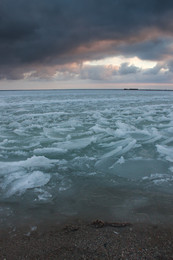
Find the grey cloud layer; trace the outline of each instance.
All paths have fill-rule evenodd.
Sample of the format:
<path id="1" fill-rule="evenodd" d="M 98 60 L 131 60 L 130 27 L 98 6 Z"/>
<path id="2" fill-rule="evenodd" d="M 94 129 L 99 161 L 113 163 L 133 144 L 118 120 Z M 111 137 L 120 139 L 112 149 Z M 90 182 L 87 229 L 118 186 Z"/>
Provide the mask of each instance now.
<path id="1" fill-rule="evenodd" d="M 50 0 L 32 0 L 28 1 L 24 0 L 0 0 L 0 77 L 13 78 L 20 78 L 26 68 L 32 68 L 49 64 L 49 65 L 64 64 L 72 62 L 81 62 L 86 59 L 96 58 L 101 58 L 107 55 L 125 54 L 126 55 L 136 55 L 139 57 L 149 59 L 161 59 L 170 53 L 170 39 L 165 39 L 164 36 L 172 36 L 173 28 L 173 20 L 172 16 L 173 6 L 173 1 L 149 0 L 142 1 L 136 0 Z M 98 41 L 111 41 L 113 42 L 109 49 L 96 48 L 92 49 L 92 45 Z M 159 31 L 159 39 L 148 37 L 147 30 L 154 30 Z M 86 50 L 84 52 L 80 51 L 80 46 L 85 46 Z"/>
<path id="2" fill-rule="evenodd" d="M 32 80 L 37 80 L 41 79 L 50 81 L 57 81 L 72 80 L 80 79 L 94 82 L 115 83 L 131 83 L 129 82 L 136 83 L 171 83 L 173 75 L 173 62 L 168 63 L 170 64 L 158 63 L 155 67 L 148 69 L 143 69 L 130 64 L 131 63 L 122 63 L 119 67 L 111 65 L 107 66 L 101 65 L 84 65 L 82 66 L 74 63 L 74 67 L 69 67 L 68 65 L 56 67 L 55 69 L 50 71 L 49 67 L 45 68 L 41 68 L 37 71 L 32 71 L 31 73 L 25 74 L 26 78 Z"/>

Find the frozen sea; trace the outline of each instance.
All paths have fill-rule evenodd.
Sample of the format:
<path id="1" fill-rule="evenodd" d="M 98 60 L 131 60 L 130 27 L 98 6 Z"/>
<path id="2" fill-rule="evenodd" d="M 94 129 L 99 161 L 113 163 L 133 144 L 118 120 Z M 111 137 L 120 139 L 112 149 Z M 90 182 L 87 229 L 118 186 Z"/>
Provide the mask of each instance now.
<path id="1" fill-rule="evenodd" d="M 173 221 L 173 91 L 135 91 L 113 90 L 53 90 L 51 91 L 0 91 L 0 225 L 38 221 L 52 220 L 61 221 L 70 217 L 77 218 L 98 218 L 119 220 L 150 221 Z"/>

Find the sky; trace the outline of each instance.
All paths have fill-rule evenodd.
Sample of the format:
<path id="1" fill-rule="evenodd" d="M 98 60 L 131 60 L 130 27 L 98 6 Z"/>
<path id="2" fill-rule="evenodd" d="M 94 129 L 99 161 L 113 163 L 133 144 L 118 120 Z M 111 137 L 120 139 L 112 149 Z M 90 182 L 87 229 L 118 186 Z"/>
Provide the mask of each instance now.
<path id="1" fill-rule="evenodd" d="M 0 0 L 0 89 L 34 89 L 79 88 L 132 88 L 173 89 L 173 0 L 73 0 L 16 0 Z"/>

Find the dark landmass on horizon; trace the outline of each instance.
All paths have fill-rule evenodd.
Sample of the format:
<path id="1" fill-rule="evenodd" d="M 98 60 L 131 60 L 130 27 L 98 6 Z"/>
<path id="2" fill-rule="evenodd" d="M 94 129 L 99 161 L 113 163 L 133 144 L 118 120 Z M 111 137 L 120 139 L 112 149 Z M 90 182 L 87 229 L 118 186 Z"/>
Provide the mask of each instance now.
<path id="1" fill-rule="evenodd" d="M 12 89 L 0 90 L 1 91 L 70 91 L 68 90 L 72 91 L 75 90 L 82 91 L 80 90 L 85 91 L 91 90 L 92 92 L 93 90 L 96 91 L 101 91 L 108 90 L 109 92 L 109 90 L 113 91 L 111 90 L 120 91 L 130 91 L 128 90 L 133 91 L 173 91 L 173 89 L 144 89 L 132 88 L 116 89 L 112 88 L 106 89 L 96 89 L 98 88 L 94 89 L 95 88 L 91 89 L 90 88 L 88 89 L 84 89 L 80 88 L 82 89 L 75 88 L 77 89 L 73 88 L 72 89 L 68 88 L 70 89 Z"/>

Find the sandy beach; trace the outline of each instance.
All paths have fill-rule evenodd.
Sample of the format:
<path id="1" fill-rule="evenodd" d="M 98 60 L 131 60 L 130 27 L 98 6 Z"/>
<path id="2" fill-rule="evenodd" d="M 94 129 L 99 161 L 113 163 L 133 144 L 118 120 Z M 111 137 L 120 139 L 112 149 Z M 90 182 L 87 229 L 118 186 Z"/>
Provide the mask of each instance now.
<path id="1" fill-rule="evenodd" d="M 89 259 L 126 259 L 130 260 L 139 259 L 161 259 L 159 260 L 173 259 L 173 229 L 171 225 L 139 223 L 127 224 L 117 227 L 112 225 L 100 224 L 102 225 L 93 224 L 93 222 L 82 222 L 77 220 L 70 223 L 65 223 L 62 225 L 55 225 L 47 224 L 36 226 L 26 226 L 15 230 L 1 231 L 0 244 L 0 259 L 8 260 L 31 259 Z"/>

